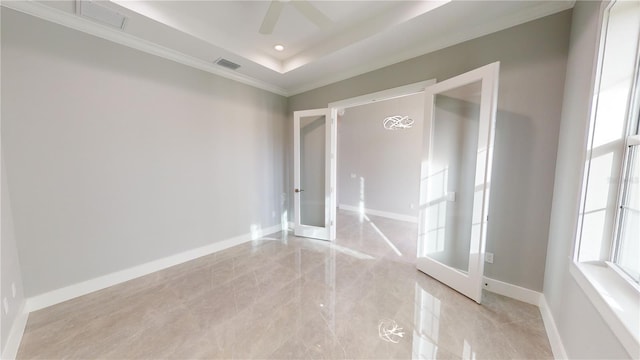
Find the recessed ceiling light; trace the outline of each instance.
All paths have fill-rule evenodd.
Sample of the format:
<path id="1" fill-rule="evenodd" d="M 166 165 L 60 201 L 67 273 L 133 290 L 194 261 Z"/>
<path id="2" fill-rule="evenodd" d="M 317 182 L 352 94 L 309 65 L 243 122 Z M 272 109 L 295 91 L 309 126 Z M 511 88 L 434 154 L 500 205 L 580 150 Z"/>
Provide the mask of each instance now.
<path id="1" fill-rule="evenodd" d="M 278 44 L 274 46 L 274 49 L 277 51 L 284 51 L 284 46 L 280 44 Z"/>

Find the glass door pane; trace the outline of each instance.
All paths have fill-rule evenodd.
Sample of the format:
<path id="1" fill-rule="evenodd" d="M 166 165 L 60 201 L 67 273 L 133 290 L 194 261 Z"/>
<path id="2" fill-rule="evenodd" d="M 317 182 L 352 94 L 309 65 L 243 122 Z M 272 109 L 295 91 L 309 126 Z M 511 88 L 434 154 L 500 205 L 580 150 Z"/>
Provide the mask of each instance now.
<path id="1" fill-rule="evenodd" d="M 472 236 L 477 237 L 479 222 L 473 219 L 474 200 L 477 195 L 475 175 L 478 158 L 478 135 L 481 81 L 477 81 L 467 85 L 440 93 L 435 95 L 432 125 L 432 149 L 429 159 L 429 174 L 426 180 L 429 191 L 426 209 L 428 220 L 426 230 L 429 241 L 425 241 L 424 256 L 428 256 L 439 262 L 463 272 L 468 273 L 470 248 Z M 478 190 L 481 197 L 482 187 Z"/>
<path id="2" fill-rule="evenodd" d="M 300 118 L 300 186 L 299 190 L 300 202 L 300 224 L 321 227 L 325 227 L 325 156 L 326 148 L 325 143 L 326 126 L 327 120 L 325 115 L 319 116 L 305 116 Z"/>
<path id="3" fill-rule="evenodd" d="M 335 110 L 329 109 L 314 109 L 294 112 L 294 226 L 294 235 L 326 240 L 334 240 L 336 235 L 336 225 L 335 221 L 336 211 L 336 194 L 335 190 L 336 182 L 336 143 L 337 131 L 336 120 L 337 114 Z"/>

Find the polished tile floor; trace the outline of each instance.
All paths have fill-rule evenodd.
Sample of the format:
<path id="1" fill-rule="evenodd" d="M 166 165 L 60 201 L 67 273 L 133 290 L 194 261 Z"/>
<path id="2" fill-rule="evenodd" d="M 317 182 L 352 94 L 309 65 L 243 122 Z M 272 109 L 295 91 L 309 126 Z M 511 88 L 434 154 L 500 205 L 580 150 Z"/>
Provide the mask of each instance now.
<path id="1" fill-rule="evenodd" d="M 109 358 L 113 359 L 268 358 L 291 359 L 322 358 L 334 359 L 353 358 L 456 359 L 553 358 L 538 309 L 533 306 L 486 292 L 481 306 L 414 269 L 416 224 L 373 217 L 363 218 L 354 213 L 340 212 L 338 218 L 338 240 L 333 244 L 279 233 L 32 313 L 18 353 L 18 359 L 84 359 Z"/>

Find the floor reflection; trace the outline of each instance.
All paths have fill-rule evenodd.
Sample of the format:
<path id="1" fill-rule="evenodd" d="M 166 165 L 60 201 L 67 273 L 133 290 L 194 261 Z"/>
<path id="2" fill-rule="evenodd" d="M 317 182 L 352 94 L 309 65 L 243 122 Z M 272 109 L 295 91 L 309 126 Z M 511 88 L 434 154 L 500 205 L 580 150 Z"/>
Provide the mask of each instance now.
<path id="1" fill-rule="evenodd" d="M 18 358 L 148 358 L 260 358 L 299 359 L 308 358 L 415 359 L 552 358 L 538 310 L 533 306 L 488 293 L 481 306 L 415 270 L 415 248 L 416 224 L 371 217 L 378 227 L 404 255 L 399 257 L 367 223 L 360 223 L 357 213 L 338 212 L 338 240 L 333 244 L 284 234 L 272 235 L 144 277 L 69 301 L 31 314 Z"/>
<path id="2" fill-rule="evenodd" d="M 390 248 L 395 253 L 399 256 L 402 256 L 402 254 L 395 245 L 376 225 L 366 214 L 362 213 L 361 212 L 361 216 L 374 230 L 387 244 Z"/>
<path id="3" fill-rule="evenodd" d="M 439 325 L 440 311 L 440 301 L 423 289 L 416 283 L 415 290 L 415 299 L 414 322 L 415 326 L 413 334 L 412 359 L 431 359 L 437 357 L 437 350 Z"/>

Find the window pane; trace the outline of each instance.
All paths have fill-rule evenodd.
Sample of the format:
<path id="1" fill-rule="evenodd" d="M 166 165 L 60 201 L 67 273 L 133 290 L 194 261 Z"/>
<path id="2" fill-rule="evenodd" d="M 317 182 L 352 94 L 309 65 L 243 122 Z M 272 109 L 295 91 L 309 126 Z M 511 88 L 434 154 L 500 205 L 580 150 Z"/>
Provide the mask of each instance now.
<path id="1" fill-rule="evenodd" d="M 625 125 L 627 106 L 632 86 L 635 69 L 638 38 L 638 10 L 637 3 L 632 1 L 619 1 L 612 7 L 607 28 L 607 35 L 596 112 L 596 119 L 593 143 L 593 149 L 600 146 L 625 137 Z"/>
<path id="2" fill-rule="evenodd" d="M 610 151 L 592 157 L 588 173 L 588 184 L 585 192 L 584 209 L 582 216 L 582 236 L 578 257 L 579 261 L 611 261 L 611 245 L 613 241 L 614 219 L 618 206 L 617 192 L 618 188 L 618 182 L 613 180 L 619 172 L 621 167 L 622 149 L 618 148 L 609 148 Z"/>
<path id="3" fill-rule="evenodd" d="M 612 184 L 611 181 L 613 170 L 614 170 L 613 165 L 614 156 L 613 152 L 609 152 L 591 159 L 589 174 L 589 178 L 584 211 L 585 213 L 606 208 L 609 202 L 610 186 L 617 187 L 617 184 Z"/>
<path id="4" fill-rule="evenodd" d="M 602 246 L 602 242 L 605 223 L 605 218 L 606 212 L 603 210 L 595 212 L 584 215 L 584 220 L 582 232 L 582 236 L 580 245 L 579 260 L 582 261 L 588 261 L 601 260 L 603 256 L 601 255 Z"/>
<path id="5" fill-rule="evenodd" d="M 621 227 L 619 235 L 618 255 L 616 261 L 618 265 L 638 282 L 640 279 L 640 191 L 640 161 L 639 146 L 630 147 L 630 168 L 624 184 L 626 190 L 621 208 Z"/>
<path id="6" fill-rule="evenodd" d="M 628 98 L 631 86 L 631 79 L 630 75 L 626 80 L 615 84 L 608 88 L 604 89 L 599 92 L 597 113 L 599 116 L 596 121 L 594 134 L 593 147 L 596 148 L 603 145 L 623 138 L 625 134 L 625 118 L 627 107 Z"/>

